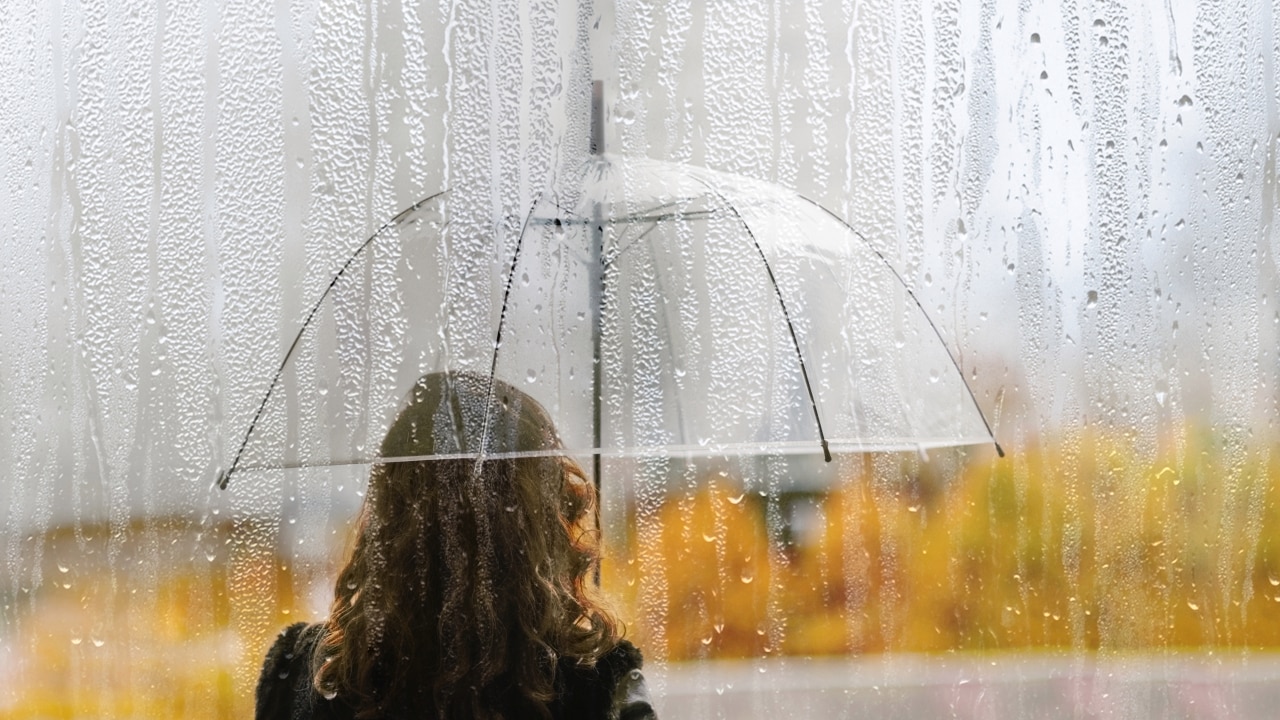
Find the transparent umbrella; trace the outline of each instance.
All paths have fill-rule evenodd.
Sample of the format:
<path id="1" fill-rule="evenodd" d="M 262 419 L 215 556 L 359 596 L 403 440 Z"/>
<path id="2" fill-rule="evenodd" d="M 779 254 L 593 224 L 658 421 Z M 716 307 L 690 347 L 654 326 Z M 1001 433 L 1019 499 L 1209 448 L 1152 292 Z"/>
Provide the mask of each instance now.
<path id="1" fill-rule="evenodd" d="M 356 249 L 308 314 L 219 482 L 251 468 L 296 467 L 419 459 L 379 456 L 380 440 L 414 384 L 425 372 L 458 371 L 501 379 L 525 391 L 551 412 L 565 453 L 596 458 L 597 481 L 600 455 L 822 453 L 911 450 L 994 442 L 992 432 L 937 328 L 893 267 L 869 242 L 833 213 L 781 186 L 688 165 L 596 154 L 544 192 L 526 217 L 510 255 L 490 259 L 502 269 L 497 287 L 459 293 L 461 272 L 449 193 L 434 195 L 405 210 Z M 450 326 L 469 316 L 494 325 L 491 353 L 463 356 L 450 349 Z M 457 440 L 436 444 L 435 457 L 526 454 L 550 451 Z M 485 411 L 457 431 L 490 435 L 492 413 Z M 305 362 L 297 359 L 301 345 L 310 347 Z"/>

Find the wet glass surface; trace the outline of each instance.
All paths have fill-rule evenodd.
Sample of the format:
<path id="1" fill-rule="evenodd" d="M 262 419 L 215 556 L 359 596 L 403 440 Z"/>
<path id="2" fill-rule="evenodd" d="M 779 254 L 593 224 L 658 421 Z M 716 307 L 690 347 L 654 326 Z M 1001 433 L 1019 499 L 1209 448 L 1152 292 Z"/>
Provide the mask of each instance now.
<path id="1" fill-rule="evenodd" d="M 584 468 L 600 448 L 606 551 L 602 582 L 646 655 L 661 716 L 1266 717 L 1280 676 L 1280 490 L 1276 389 L 1280 376 L 1276 267 L 1280 119 L 1274 5 L 1169 3 L 1136 14 L 1118 6 L 860 2 L 533 4 L 521 2 L 210 4 L 20 3 L 0 25 L 0 268 L 0 714 L 7 716 L 247 716 L 264 648 L 285 623 L 322 618 L 381 435 L 418 374 L 448 368 L 497 373 L 545 403 Z M 591 79 L 604 81 L 603 142 L 612 170 L 589 158 Z M 592 402 L 594 308 L 601 316 L 599 423 Z M 406 208 L 447 189 L 447 197 L 376 233 Z M 241 471 L 217 489 L 252 424 Z M 279 370 L 281 390 L 257 413 Z M 606 259 L 591 272 L 592 242 Z"/>

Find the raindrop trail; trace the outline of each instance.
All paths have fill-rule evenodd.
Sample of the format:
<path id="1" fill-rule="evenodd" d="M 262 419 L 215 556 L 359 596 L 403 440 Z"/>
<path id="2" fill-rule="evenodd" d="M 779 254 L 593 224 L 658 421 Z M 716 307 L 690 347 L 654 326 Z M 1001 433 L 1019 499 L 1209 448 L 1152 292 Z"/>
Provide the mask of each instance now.
<path id="1" fill-rule="evenodd" d="M 312 307 L 286 353 L 252 419 L 241 443 L 228 469 L 220 474 L 217 484 L 220 490 L 225 490 L 233 473 L 236 469 L 258 422 L 288 362 L 305 332 L 311 323 L 323 302 L 354 261 L 381 235 L 390 228 L 403 222 L 408 216 L 428 203 L 445 195 L 449 191 L 445 189 L 422 199 L 411 205 L 383 224 L 373 233 L 351 254 L 331 280 L 317 301 Z"/>

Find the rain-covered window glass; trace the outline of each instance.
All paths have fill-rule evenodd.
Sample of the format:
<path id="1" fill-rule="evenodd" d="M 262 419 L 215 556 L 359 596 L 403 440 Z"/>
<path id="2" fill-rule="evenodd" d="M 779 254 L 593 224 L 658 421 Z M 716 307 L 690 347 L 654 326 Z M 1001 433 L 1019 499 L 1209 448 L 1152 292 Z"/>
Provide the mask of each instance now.
<path id="1" fill-rule="evenodd" d="M 392 571 L 371 559 L 369 586 L 339 581 L 373 472 L 403 463 L 536 464 L 564 454 L 598 490 L 602 565 L 590 574 L 638 647 L 659 717 L 1269 717 L 1280 697 L 1280 307 L 1277 299 L 1280 12 L 1274 3 L 915 3 L 839 0 L 720 2 L 144 2 L 9 2 L 0 43 L 0 717 L 249 717 L 266 651 L 289 624 L 321 622 Z M 461 521 L 439 526 L 440 547 L 480 547 L 456 566 L 486 568 L 487 525 Z M 396 414 L 430 395 L 436 404 L 394 443 Z M 516 419 L 537 416 L 555 427 L 534 440 Z"/>

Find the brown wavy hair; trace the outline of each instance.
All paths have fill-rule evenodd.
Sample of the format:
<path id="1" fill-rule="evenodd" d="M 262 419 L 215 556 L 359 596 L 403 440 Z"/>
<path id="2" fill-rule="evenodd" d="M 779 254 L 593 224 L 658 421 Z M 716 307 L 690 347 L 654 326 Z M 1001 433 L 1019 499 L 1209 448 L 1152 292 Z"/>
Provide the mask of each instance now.
<path id="1" fill-rule="evenodd" d="M 452 455 L 456 458 L 386 463 L 374 466 L 348 561 L 339 573 L 330 614 L 314 656 L 314 688 L 327 698 L 340 697 L 361 719 L 404 714 L 445 718 L 497 718 L 533 714 L 545 717 L 556 695 L 557 669 L 565 661 L 589 666 L 619 642 L 619 624 L 595 597 L 590 575 L 599 561 L 594 488 L 574 462 L 559 452 L 560 444 L 547 412 L 533 399 L 505 382 L 465 373 L 435 373 L 420 379 L 382 445 L 382 457 Z M 482 449 L 484 454 L 523 453 L 527 455 L 492 459 L 457 458 Z"/>

